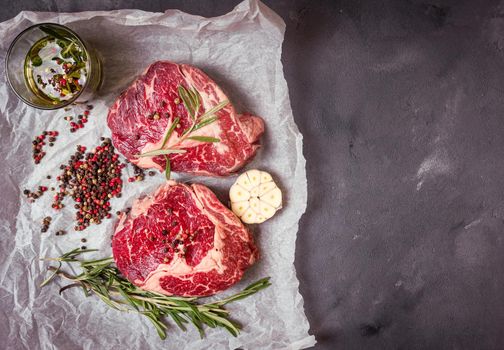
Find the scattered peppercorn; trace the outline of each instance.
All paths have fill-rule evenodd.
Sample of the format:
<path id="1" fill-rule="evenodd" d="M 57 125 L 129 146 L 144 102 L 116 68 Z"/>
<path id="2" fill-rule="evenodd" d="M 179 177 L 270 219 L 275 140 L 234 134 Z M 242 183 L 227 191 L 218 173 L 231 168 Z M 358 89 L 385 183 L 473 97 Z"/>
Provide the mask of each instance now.
<path id="1" fill-rule="evenodd" d="M 35 164 L 39 164 L 41 160 L 46 154 L 47 153 L 43 151 L 43 147 L 46 143 L 45 142 L 46 136 L 49 136 L 48 141 L 49 139 L 49 146 L 52 146 L 56 140 L 56 135 L 57 137 L 59 133 L 56 131 L 43 131 L 40 135 L 36 136 L 32 143 L 33 155 L 33 159 Z"/>
<path id="2" fill-rule="evenodd" d="M 47 232 L 51 223 L 52 219 L 49 215 L 42 220 L 42 225 L 41 232 L 43 233 Z"/>
<path id="3" fill-rule="evenodd" d="M 145 178 L 145 170 L 139 167 L 134 164 L 132 164 L 133 170 L 135 175 L 128 178 L 128 182 L 136 182 L 143 181 Z"/>
<path id="4" fill-rule="evenodd" d="M 64 120 L 69 122 L 70 128 L 70 133 L 74 133 L 79 129 L 83 128 L 88 121 L 90 114 L 90 110 L 94 108 L 93 107 L 92 105 L 87 105 L 85 110 L 81 113 L 75 116 L 70 116 L 68 115 L 64 117 Z M 77 122 L 73 121 L 76 118 Z"/>
<path id="5" fill-rule="evenodd" d="M 37 199 L 41 197 L 48 189 L 46 186 L 39 186 L 37 190 L 33 192 L 27 189 L 25 189 L 23 190 L 23 194 L 26 196 L 30 203 L 32 203 Z"/>
<path id="6" fill-rule="evenodd" d="M 76 212 L 74 229 L 77 231 L 82 231 L 93 223 L 100 224 L 104 218 L 110 218 L 111 205 L 109 200 L 119 195 L 122 189 L 121 171 L 126 165 L 120 163 L 110 139 L 106 138 L 103 142 L 92 151 L 86 153 L 86 147 L 78 145 L 75 153 L 67 164 L 59 168 L 63 171 L 57 178 L 59 185 L 59 191 L 54 197 L 52 207 L 60 210 L 63 206 L 62 201 L 68 195 L 74 199 Z"/>

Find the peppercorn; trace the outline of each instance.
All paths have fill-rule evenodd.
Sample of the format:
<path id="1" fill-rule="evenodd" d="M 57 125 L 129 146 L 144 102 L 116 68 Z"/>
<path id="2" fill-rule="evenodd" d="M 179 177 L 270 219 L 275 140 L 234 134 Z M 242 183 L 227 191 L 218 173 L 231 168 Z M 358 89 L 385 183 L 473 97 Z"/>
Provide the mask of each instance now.
<path id="1" fill-rule="evenodd" d="M 60 196 L 56 197 L 52 206 L 60 206 L 62 201 L 66 195 L 70 195 L 75 201 L 74 207 L 76 211 L 75 219 L 77 224 L 74 229 L 81 232 L 93 223 L 100 224 L 104 218 L 111 218 L 111 206 L 108 200 L 120 194 L 122 185 L 121 174 L 122 167 L 118 160 L 118 156 L 114 154 L 114 149 L 108 145 L 108 140 L 103 138 L 102 144 L 98 146 L 93 150 L 86 153 L 86 147 L 78 145 L 75 154 L 71 156 L 68 164 L 60 167 L 62 171 L 61 175 L 57 178 L 60 184 Z M 108 171 L 113 168 L 115 171 Z"/>
<path id="2" fill-rule="evenodd" d="M 53 146 L 55 141 L 56 141 L 56 136 L 59 134 L 55 131 L 44 131 L 43 133 L 35 137 L 35 138 L 32 142 L 33 155 L 32 157 L 34 161 L 35 164 L 39 164 L 42 158 L 45 156 L 46 152 L 43 151 L 43 147 L 45 144 L 44 140 L 47 134 L 48 136 L 49 134 L 49 146 Z"/>

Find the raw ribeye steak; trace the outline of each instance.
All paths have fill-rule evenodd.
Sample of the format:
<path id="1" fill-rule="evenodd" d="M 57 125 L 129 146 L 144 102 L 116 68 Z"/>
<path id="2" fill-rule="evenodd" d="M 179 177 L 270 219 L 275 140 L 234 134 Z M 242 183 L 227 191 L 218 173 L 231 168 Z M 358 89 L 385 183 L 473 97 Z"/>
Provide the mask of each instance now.
<path id="1" fill-rule="evenodd" d="M 123 213 L 116 227 L 112 242 L 113 255 L 118 268 L 125 277 L 144 290 L 153 291 L 168 295 L 191 296 L 207 296 L 223 290 L 240 280 L 245 270 L 255 262 L 259 255 L 252 236 L 237 217 L 219 201 L 212 191 L 200 184 L 185 185 L 169 181 L 153 194 L 136 201 L 128 213 Z"/>
<path id="2" fill-rule="evenodd" d="M 175 119 L 179 117 L 179 122 L 162 149 L 174 148 L 186 150 L 184 154 L 170 154 L 171 170 L 177 172 L 185 172 L 197 174 L 224 176 L 237 171 L 253 157 L 259 147 L 259 139 L 264 130 L 264 124 L 262 118 L 246 114 L 237 114 L 231 102 L 215 113 L 217 120 L 192 132 L 190 136 L 218 138 L 221 142 L 204 142 L 184 137 L 184 132 L 188 130 L 194 121 L 193 116 L 203 116 L 214 107 L 228 100 L 226 96 L 216 83 L 200 70 L 192 66 L 164 61 L 158 61 L 149 66 L 145 72 L 126 90 L 122 93 L 109 110 L 107 121 L 112 133 L 113 143 L 124 156 L 139 167 L 164 169 L 166 162 L 165 156 L 161 155 L 150 158 L 136 158 L 137 155 L 160 149 Z M 199 93 L 200 107 L 197 113 L 190 115 L 178 90 L 181 86 L 187 90 L 194 89 Z"/>

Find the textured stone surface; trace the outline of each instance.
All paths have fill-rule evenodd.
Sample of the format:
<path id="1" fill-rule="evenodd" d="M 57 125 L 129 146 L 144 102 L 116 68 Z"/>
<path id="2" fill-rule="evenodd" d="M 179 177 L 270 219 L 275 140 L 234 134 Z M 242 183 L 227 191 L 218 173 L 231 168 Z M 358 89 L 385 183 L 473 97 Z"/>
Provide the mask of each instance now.
<path id="1" fill-rule="evenodd" d="M 317 349 L 504 349 L 504 248 L 504 98 L 504 4 L 497 1 L 306 1 L 266 1 L 288 23 L 283 58 L 295 117 L 303 134 L 309 186 L 309 207 L 301 222 L 296 255 L 296 264 L 307 315 L 318 341 Z M 138 8 L 154 12 L 174 8 L 205 16 L 215 16 L 229 11 L 239 1 L 67 1 L 1 0 L 0 20 L 8 19 L 22 9 L 54 11 L 107 10 L 119 8 Z"/>

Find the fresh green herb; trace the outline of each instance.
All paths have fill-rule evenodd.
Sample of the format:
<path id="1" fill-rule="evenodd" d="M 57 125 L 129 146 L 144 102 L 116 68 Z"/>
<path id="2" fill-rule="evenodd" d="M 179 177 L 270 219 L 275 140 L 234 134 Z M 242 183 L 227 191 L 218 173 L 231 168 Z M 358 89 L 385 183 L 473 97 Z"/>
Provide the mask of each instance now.
<path id="1" fill-rule="evenodd" d="M 33 66 L 36 67 L 42 65 L 43 61 L 39 55 L 39 51 L 47 45 L 47 42 L 43 41 L 37 43 L 30 48 L 29 54 L 30 60 Z"/>
<path id="2" fill-rule="evenodd" d="M 182 149 L 159 149 L 151 151 L 135 156 L 138 158 L 147 157 L 151 157 L 160 155 L 175 154 L 181 154 L 186 152 L 186 150 Z"/>
<path id="3" fill-rule="evenodd" d="M 218 119 L 217 115 L 212 117 L 208 118 L 204 120 L 202 120 L 197 124 L 194 126 L 193 131 L 197 130 L 203 127 L 212 123 Z"/>
<path id="4" fill-rule="evenodd" d="M 205 120 L 206 118 L 213 117 L 215 113 L 216 113 L 225 107 L 225 106 L 230 102 L 226 100 L 218 104 L 208 111 L 203 114 L 203 115 L 198 118 L 201 120 Z"/>
<path id="5" fill-rule="evenodd" d="M 202 115 L 198 116 L 199 111 L 201 104 L 201 96 L 195 88 L 186 89 L 183 85 L 179 85 L 178 88 L 179 95 L 187 111 L 189 116 L 192 120 L 191 126 L 184 131 L 177 143 L 172 148 L 164 149 L 164 147 L 178 124 L 181 118 L 175 118 L 171 126 L 165 136 L 160 149 L 137 155 L 137 157 L 149 157 L 163 155 L 168 159 L 165 155 L 176 153 L 183 153 L 181 146 L 184 140 L 189 139 L 201 142 L 220 142 L 220 139 L 207 136 L 190 136 L 192 132 L 193 132 L 216 121 L 219 117 L 215 114 L 225 107 L 230 102 L 226 100 L 218 104 Z M 166 174 L 166 178 L 170 180 L 170 170 Z M 165 164 L 170 165 L 168 160 Z"/>
<path id="6" fill-rule="evenodd" d="M 165 137 L 162 144 L 160 148 L 163 149 L 174 130 L 177 126 L 180 120 L 180 118 L 178 117 L 176 117 L 173 122 L 165 136 Z"/>
<path id="7" fill-rule="evenodd" d="M 220 142 L 220 139 L 212 137 L 202 136 L 191 136 L 186 139 L 189 139 L 202 142 L 207 142 L 211 143 Z"/>
<path id="8" fill-rule="evenodd" d="M 42 65 L 43 62 L 40 56 L 38 55 L 36 55 L 31 57 L 31 62 L 34 67 L 38 67 L 38 66 Z"/>
<path id="9" fill-rule="evenodd" d="M 42 31 L 58 40 L 65 41 L 70 41 L 70 38 L 67 37 L 67 33 L 65 31 L 61 30 L 60 29 L 53 26 L 47 25 L 42 25 L 38 27 L 42 30 Z"/>
<path id="10" fill-rule="evenodd" d="M 56 39 L 56 44 L 62 48 L 61 55 L 65 59 L 72 57 L 76 63 L 82 62 L 87 60 L 86 54 L 84 52 L 75 41 L 74 38 L 68 36 L 68 33 L 56 27 L 48 25 L 43 25 L 39 27 L 43 32 Z"/>
<path id="11" fill-rule="evenodd" d="M 171 165 L 169 157 L 165 155 L 165 178 L 168 180 L 170 180 L 171 174 Z"/>
<path id="12" fill-rule="evenodd" d="M 112 308 L 122 311 L 138 312 L 148 318 L 152 323 L 162 340 L 166 338 L 168 327 L 165 322 L 169 316 L 181 330 L 186 331 L 186 325 L 192 323 L 203 338 L 205 325 L 212 328 L 221 327 L 227 330 L 234 336 L 239 335 L 240 325 L 231 319 L 229 311 L 223 307 L 228 303 L 246 298 L 271 285 L 268 278 L 264 278 L 250 285 L 240 292 L 223 299 L 206 303 L 195 297 L 183 297 L 169 296 L 140 289 L 124 278 L 113 264 L 113 259 L 109 258 L 94 260 L 82 260 L 77 257 L 82 253 L 94 250 L 85 250 L 75 249 L 57 258 L 44 259 L 58 262 L 58 267 L 52 266 L 48 268 L 52 273 L 40 286 L 46 285 L 56 277 L 60 276 L 72 282 L 60 289 L 60 294 L 65 290 L 75 287 L 81 287 L 86 297 L 92 294 L 97 295 L 102 301 Z M 73 263 L 78 263 L 83 271 L 79 274 L 73 275 L 61 270 L 62 262 Z"/>

